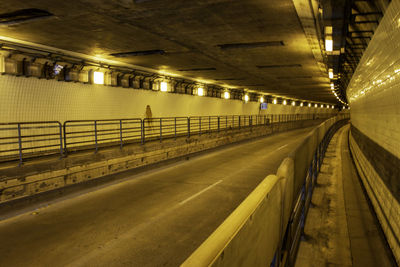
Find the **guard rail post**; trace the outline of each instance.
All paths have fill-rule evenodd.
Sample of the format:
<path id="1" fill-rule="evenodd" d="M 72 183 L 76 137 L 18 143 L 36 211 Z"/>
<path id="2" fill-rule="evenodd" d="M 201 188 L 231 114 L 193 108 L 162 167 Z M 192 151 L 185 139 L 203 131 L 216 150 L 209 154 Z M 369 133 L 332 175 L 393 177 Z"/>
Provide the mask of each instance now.
<path id="1" fill-rule="evenodd" d="M 190 138 L 190 117 L 188 117 L 187 120 L 187 124 L 188 138 Z"/>
<path id="2" fill-rule="evenodd" d="M 160 128 L 160 138 L 159 139 L 161 143 L 162 141 L 162 118 L 160 118 L 159 126 Z"/>
<path id="3" fill-rule="evenodd" d="M 62 137 L 63 130 L 62 126 L 60 122 L 58 122 L 59 128 L 59 133 L 60 149 L 60 159 L 63 158 L 64 154 L 62 153 L 64 153 L 63 144 L 63 135 Z"/>
<path id="4" fill-rule="evenodd" d="M 119 126 L 120 134 L 120 149 L 124 148 L 123 147 L 123 142 L 122 127 L 122 119 L 118 122 L 120 122 L 120 128 Z"/>
<path id="5" fill-rule="evenodd" d="M 146 119 L 143 119 L 141 122 L 141 144 L 144 145 L 145 143 L 145 123 Z"/>
<path id="6" fill-rule="evenodd" d="M 97 129 L 97 120 L 94 121 L 95 138 L 95 153 L 99 152 L 98 151 L 98 144 Z"/>
<path id="7" fill-rule="evenodd" d="M 19 165 L 20 167 L 23 163 L 22 145 L 21 126 L 20 123 L 17 124 L 18 132 L 18 137 L 19 153 Z"/>

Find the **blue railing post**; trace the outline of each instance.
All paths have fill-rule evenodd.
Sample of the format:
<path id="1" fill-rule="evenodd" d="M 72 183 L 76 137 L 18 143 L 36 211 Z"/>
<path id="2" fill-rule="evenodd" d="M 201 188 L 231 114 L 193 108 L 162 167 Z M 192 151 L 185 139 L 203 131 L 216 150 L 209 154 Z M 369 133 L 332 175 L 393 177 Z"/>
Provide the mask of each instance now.
<path id="1" fill-rule="evenodd" d="M 190 117 L 188 117 L 187 120 L 187 124 L 188 138 L 190 138 Z"/>
<path id="2" fill-rule="evenodd" d="M 201 117 L 199 117 L 199 135 L 201 135 Z"/>
<path id="3" fill-rule="evenodd" d="M 19 122 L 17 125 L 18 129 L 18 136 L 19 152 L 19 165 L 21 166 L 23 162 L 22 145 L 21 127 L 21 126 Z"/>
<path id="4" fill-rule="evenodd" d="M 141 144 L 144 145 L 145 143 L 145 120 L 147 119 L 143 119 L 142 121 L 141 119 Z"/>
<path id="5" fill-rule="evenodd" d="M 174 139 L 176 139 L 177 135 L 177 119 L 175 116 L 174 121 Z"/>
<path id="6" fill-rule="evenodd" d="M 59 126 L 59 131 L 60 147 L 60 158 L 64 157 L 63 156 L 64 151 L 63 146 L 63 138 L 62 134 L 63 132 L 63 128 L 61 124 L 61 123 L 58 122 Z"/>
<path id="7" fill-rule="evenodd" d="M 160 118 L 159 126 L 160 128 L 160 132 L 159 130 L 160 134 L 160 138 L 159 139 L 161 143 L 162 141 L 162 118 Z"/>
<path id="8" fill-rule="evenodd" d="M 98 151 L 98 144 L 97 129 L 97 122 L 95 119 L 94 123 L 95 137 L 95 153 L 99 152 Z"/>
<path id="9" fill-rule="evenodd" d="M 124 148 L 123 147 L 123 142 L 122 127 L 122 120 L 120 120 L 120 128 L 119 126 L 120 130 L 119 128 L 120 132 L 120 149 Z"/>

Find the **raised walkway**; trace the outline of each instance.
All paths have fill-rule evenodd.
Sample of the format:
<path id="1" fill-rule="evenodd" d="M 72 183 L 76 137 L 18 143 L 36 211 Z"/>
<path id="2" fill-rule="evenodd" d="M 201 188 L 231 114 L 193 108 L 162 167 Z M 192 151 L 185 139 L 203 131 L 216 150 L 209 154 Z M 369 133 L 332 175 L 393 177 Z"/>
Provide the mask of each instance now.
<path id="1" fill-rule="evenodd" d="M 360 266 L 364 267 L 371 266 L 396 266 L 395 262 L 376 217 L 366 196 L 364 189 L 353 164 L 349 150 L 348 141 L 349 125 L 343 127 L 335 134 L 330 143 L 316 184 L 307 217 L 303 237 L 297 254 L 296 267 L 327 266 Z"/>

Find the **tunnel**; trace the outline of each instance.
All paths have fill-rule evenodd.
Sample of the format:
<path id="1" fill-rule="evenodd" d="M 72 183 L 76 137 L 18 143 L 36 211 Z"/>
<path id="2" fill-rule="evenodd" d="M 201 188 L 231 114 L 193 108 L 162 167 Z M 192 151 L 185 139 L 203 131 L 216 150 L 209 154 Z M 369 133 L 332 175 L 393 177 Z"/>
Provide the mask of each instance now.
<path id="1" fill-rule="evenodd" d="M 272 266 L 399 266 L 400 260 L 400 84 L 400 0 L 196 0 L 136 0 L 0 1 L 0 266 L 232 266 L 245 267 Z"/>

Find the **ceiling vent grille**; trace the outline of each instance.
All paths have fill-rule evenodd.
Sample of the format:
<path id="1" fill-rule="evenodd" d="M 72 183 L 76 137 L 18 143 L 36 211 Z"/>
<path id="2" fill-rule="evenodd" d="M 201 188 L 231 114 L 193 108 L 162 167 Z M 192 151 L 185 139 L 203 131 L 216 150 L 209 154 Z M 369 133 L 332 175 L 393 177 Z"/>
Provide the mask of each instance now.
<path id="1" fill-rule="evenodd" d="M 256 67 L 260 69 L 264 69 L 281 68 L 289 68 L 302 67 L 302 65 L 300 64 L 284 64 L 280 65 L 257 65 Z"/>
<path id="2" fill-rule="evenodd" d="M 224 44 L 216 45 L 221 49 L 225 50 L 232 49 L 247 49 L 264 47 L 279 46 L 284 46 L 284 42 L 282 41 L 270 41 L 268 42 L 258 42 L 240 43 L 236 43 Z"/>
<path id="3" fill-rule="evenodd" d="M 213 67 L 209 67 L 207 68 L 200 68 L 184 69 L 177 70 L 182 72 L 189 71 L 214 71 L 217 69 Z"/>
<path id="4" fill-rule="evenodd" d="M 53 16 L 53 14 L 45 10 L 37 9 L 21 9 L 23 10 L 18 10 L 13 12 L 0 14 L 0 25 L 13 25 L 21 23 L 28 21 L 36 20 Z"/>
<path id="5" fill-rule="evenodd" d="M 163 50 L 146 50 L 142 51 L 138 51 L 128 52 L 116 53 L 110 54 L 111 56 L 118 57 L 127 57 L 140 56 L 157 55 L 161 55 L 165 54 L 165 51 Z"/>

